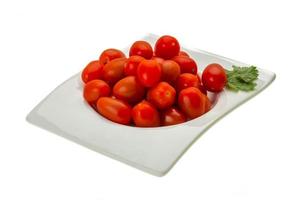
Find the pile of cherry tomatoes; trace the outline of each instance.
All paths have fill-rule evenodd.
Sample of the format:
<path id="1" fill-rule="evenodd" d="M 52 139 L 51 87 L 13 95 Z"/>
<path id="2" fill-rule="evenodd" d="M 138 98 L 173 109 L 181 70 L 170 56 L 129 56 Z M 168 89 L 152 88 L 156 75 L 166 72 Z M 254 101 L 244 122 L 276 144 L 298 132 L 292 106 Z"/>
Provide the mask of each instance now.
<path id="1" fill-rule="evenodd" d="M 86 66 L 82 72 L 82 79 L 85 84 L 83 95 L 85 100 L 97 111 L 103 116 L 110 120 L 121 124 L 130 125 L 134 125 L 138 127 L 152 127 L 172 125 L 182 123 L 188 120 L 196 118 L 209 111 L 211 107 L 211 103 L 207 95 L 207 90 L 211 92 L 220 92 L 226 84 L 226 76 L 225 71 L 221 65 L 215 63 L 207 66 L 201 76 L 198 72 L 196 62 L 185 52 L 180 50 L 180 45 L 176 38 L 166 35 L 159 38 L 156 42 L 153 50 L 152 46 L 147 41 L 137 41 L 132 44 L 128 59 L 122 51 L 115 49 L 107 49 L 102 52 L 98 60 L 92 61 Z"/>

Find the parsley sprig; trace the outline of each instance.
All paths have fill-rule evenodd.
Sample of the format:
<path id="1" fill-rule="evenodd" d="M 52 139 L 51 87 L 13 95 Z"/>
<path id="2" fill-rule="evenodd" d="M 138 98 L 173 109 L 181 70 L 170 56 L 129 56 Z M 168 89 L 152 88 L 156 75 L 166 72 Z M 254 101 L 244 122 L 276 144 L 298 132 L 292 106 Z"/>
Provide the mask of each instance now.
<path id="1" fill-rule="evenodd" d="M 255 89 L 256 85 L 257 85 L 255 81 L 258 79 L 258 71 L 256 67 L 255 66 L 245 67 L 241 67 L 233 65 L 232 68 L 234 69 L 230 70 L 226 70 L 227 80 L 227 88 L 231 90 L 237 91 L 241 90 L 242 91 L 251 91 Z"/>

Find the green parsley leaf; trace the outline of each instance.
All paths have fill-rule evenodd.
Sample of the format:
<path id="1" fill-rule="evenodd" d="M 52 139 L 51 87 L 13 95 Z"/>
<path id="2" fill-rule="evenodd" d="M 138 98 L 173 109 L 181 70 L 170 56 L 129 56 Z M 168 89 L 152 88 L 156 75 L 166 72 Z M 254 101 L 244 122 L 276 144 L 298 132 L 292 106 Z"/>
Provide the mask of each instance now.
<path id="1" fill-rule="evenodd" d="M 255 82 L 258 78 L 258 73 L 259 73 L 256 67 L 255 66 L 245 67 L 241 67 L 233 65 L 233 70 L 226 70 L 227 80 L 227 88 L 234 91 L 240 91 L 238 90 L 245 91 L 250 91 L 254 90 L 257 84 Z"/>

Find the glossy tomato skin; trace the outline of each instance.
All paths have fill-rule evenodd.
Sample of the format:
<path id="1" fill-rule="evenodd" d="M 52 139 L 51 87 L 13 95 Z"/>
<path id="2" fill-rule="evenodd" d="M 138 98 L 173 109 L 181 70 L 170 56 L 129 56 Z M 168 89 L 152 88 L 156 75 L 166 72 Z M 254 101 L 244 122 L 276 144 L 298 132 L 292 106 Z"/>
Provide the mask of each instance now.
<path id="1" fill-rule="evenodd" d="M 124 66 L 127 60 L 126 58 L 117 58 L 107 63 L 103 68 L 103 72 L 102 79 L 108 83 L 108 84 L 112 85 L 125 76 L 124 73 Z"/>
<path id="2" fill-rule="evenodd" d="M 138 41 L 134 42 L 130 49 L 129 54 L 130 56 L 137 55 L 145 58 L 148 59 L 152 58 L 153 54 L 153 50 L 151 46 L 148 42 L 144 41 Z"/>
<path id="3" fill-rule="evenodd" d="M 161 37 L 156 41 L 155 48 L 155 55 L 162 58 L 166 59 L 170 59 L 174 57 L 175 56 L 177 56 L 180 50 L 180 46 L 179 43 L 176 38 L 173 37 L 168 35 L 166 35 Z"/>
<path id="4" fill-rule="evenodd" d="M 186 118 L 184 114 L 178 109 L 173 107 L 169 108 L 169 109 L 162 113 L 161 120 L 161 124 L 164 126 L 174 125 L 186 122 Z"/>
<path id="5" fill-rule="evenodd" d="M 161 110 L 166 109 L 172 106 L 174 103 L 176 99 L 176 91 L 171 85 L 166 82 L 160 82 L 160 83 L 153 87 L 148 90 L 147 96 L 147 100 L 151 103 L 156 107 Z"/>
<path id="6" fill-rule="evenodd" d="M 161 76 L 162 72 L 161 67 L 155 60 L 144 60 L 138 65 L 137 70 L 137 75 L 138 79 L 143 86 L 147 87 L 151 87 L 155 85 L 161 80 Z"/>
<path id="7" fill-rule="evenodd" d="M 83 95 L 85 100 L 90 103 L 94 103 L 101 97 L 105 97 L 110 95 L 111 90 L 108 84 L 102 80 L 91 80 L 93 81 L 89 81 L 84 87 L 84 90 Z"/>
<path id="8" fill-rule="evenodd" d="M 190 57 L 188 53 L 184 51 L 180 51 L 178 55 L 179 56 L 183 56 Z"/>
<path id="9" fill-rule="evenodd" d="M 191 119 L 193 119 L 202 115 L 205 113 L 205 107 L 206 97 L 198 88 L 194 87 L 191 87 L 184 89 L 179 93 L 178 100 L 178 105 L 185 115 Z"/>
<path id="10" fill-rule="evenodd" d="M 198 75 L 196 75 L 189 73 L 183 73 L 182 75 L 181 73 L 177 79 L 176 86 L 177 91 L 180 91 L 186 88 L 190 87 L 194 87 L 198 88 L 199 86 L 199 80 L 197 76 Z"/>
<path id="11" fill-rule="evenodd" d="M 188 73 L 197 74 L 197 65 L 195 61 L 191 58 L 186 56 L 176 56 L 171 59 L 178 63 L 181 69 L 181 73 Z"/>
<path id="12" fill-rule="evenodd" d="M 125 56 L 125 54 L 121 51 L 117 49 L 109 48 L 111 49 L 107 49 L 103 51 L 99 57 L 99 61 L 100 65 L 104 66 L 106 64 L 112 60 L 113 60 L 117 58 L 124 58 Z"/>
<path id="13" fill-rule="evenodd" d="M 137 55 L 133 56 L 130 56 L 125 64 L 124 68 L 124 72 L 126 76 L 135 76 L 136 74 L 137 67 L 142 60 L 144 60 L 144 58 L 140 56 L 136 56 Z"/>
<path id="14" fill-rule="evenodd" d="M 171 84 L 171 85 L 175 84 L 176 81 L 178 76 L 180 75 L 181 71 L 180 72 L 180 67 L 175 61 L 171 60 L 166 60 L 161 63 L 162 70 L 162 80 L 167 82 Z"/>
<path id="15" fill-rule="evenodd" d="M 132 117 L 134 122 L 137 127 L 156 127 L 160 125 L 160 119 L 159 114 L 155 107 L 150 103 L 144 100 L 133 107 L 132 112 Z"/>
<path id="16" fill-rule="evenodd" d="M 164 61 L 164 59 L 159 57 L 154 56 L 150 59 L 153 60 L 157 61 L 158 65 L 159 63 L 161 66 Z"/>
<path id="17" fill-rule="evenodd" d="M 145 90 L 144 88 L 139 82 L 135 76 L 128 76 L 120 80 L 114 85 L 113 90 L 113 95 L 117 98 L 123 100 L 132 104 L 136 103 L 140 101 L 144 98 Z"/>
<path id="18" fill-rule="evenodd" d="M 216 63 L 212 63 L 214 64 L 209 64 L 204 70 L 202 74 L 202 81 L 203 85 L 206 89 L 207 90 L 213 92 L 218 92 L 222 91 L 226 84 L 227 80 L 226 72 L 222 66 Z"/>
<path id="19" fill-rule="evenodd" d="M 110 120 L 114 122 L 127 125 L 128 124 L 130 124 L 131 120 L 131 108 L 129 105 L 122 101 L 117 99 L 114 99 L 110 97 L 100 97 L 97 102 L 97 109 L 100 114 Z"/>
<path id="20" fill-rule="evenodd" d="M 91 61 L 84 69 L 81 74 L 81 77 L 83 82 L 86 83 L 92 80 L 99 79 L 100 79 L 102 72 L 102 67 L 104 66 L 101 66 L 98 60 L 94 60 L 96 61 Z"/>

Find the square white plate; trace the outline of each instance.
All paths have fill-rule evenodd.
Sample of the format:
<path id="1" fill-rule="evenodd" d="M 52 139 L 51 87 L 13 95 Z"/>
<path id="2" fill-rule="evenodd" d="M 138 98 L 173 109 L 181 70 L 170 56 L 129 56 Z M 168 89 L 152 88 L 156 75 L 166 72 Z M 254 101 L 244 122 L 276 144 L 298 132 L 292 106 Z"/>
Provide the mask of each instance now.
<path id="1" fill-rule="evenodd" d="M 225 90 L 219 94 L 211 111 L 200 117 L 182 124 L 167 127 L 151 128 L 139 128 L 121 125 L 112 122 L 104 118 L 94 111 L 84 100 L 82 96 L 82 83 L 80 79 L 80 73 L 75 75 L 60 85 L 32 110 L 27 116 L 27 120 L 31 123 L 73 141 L 97 152 L 101 153 L 156 176 L 164 176 L 199 136 L 200 136 L 211 126 L 217 121 L 228 113 L 260 92 L 270 84 L 275 78 L 275 74 L 266 70 L 259 69 L 259 76 L 256 89 L 251 92 L 234 92 Z M 246 66 L 246 64 L 203 51 L 183 48 L 186 51 L 196 60 L 200 72 L 207 64 L 216 62 L 221 64 L 226 68 L 231 68 L 232 64 Z M 157 38 L 155 35 L 147 35 L 143 39 L 149 42 L 153 45 Z M 124 50 L 128 54 L 128 48 Z"/>

